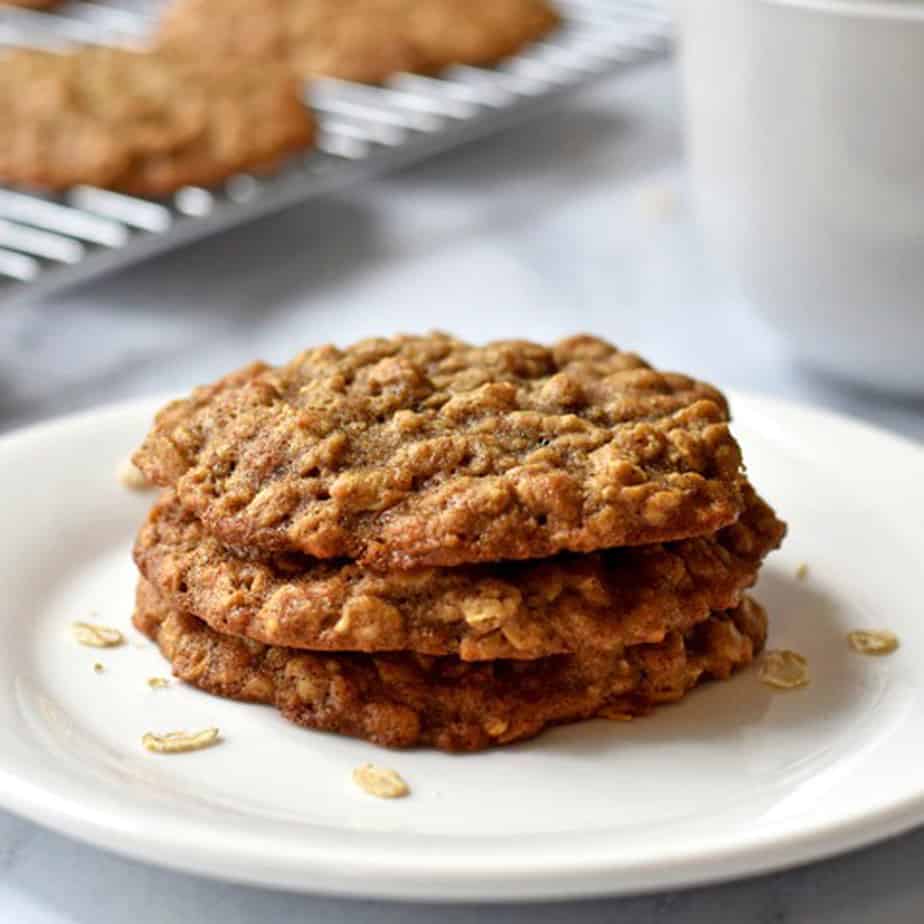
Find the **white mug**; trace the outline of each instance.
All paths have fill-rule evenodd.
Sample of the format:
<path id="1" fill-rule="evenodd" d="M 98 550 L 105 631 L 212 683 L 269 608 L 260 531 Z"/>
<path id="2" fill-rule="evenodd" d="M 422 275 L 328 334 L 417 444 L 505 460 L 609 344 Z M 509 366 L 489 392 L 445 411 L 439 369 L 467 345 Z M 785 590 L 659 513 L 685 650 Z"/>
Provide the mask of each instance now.
<path id="1" fill-rule="evenodd" d="M 687 109 L 689 152 L 699 216 L 707 236 L 754 306 L 780 331 L 796 355 L 817 368 L 876 387 L 924 394 L 924 2 L 891 0 L 679 0 L 680 52 Z"/>

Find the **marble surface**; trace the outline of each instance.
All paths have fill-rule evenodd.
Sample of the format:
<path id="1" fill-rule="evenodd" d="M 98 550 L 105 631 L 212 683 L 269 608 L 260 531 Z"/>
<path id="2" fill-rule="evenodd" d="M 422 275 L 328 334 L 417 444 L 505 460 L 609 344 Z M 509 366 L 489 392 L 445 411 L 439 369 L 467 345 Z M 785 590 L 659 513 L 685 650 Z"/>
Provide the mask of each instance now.
<path id="1" fill-rule="evenodd" d="M 770 393 L 849 412 L 912 438 L 924 441 L 924 403 L 861 393 L 792 366 L 781 344 L 749 311 L 705 255 L 688 207 L 676 89 L 669 66 L 657 65 L 580 95 L 545 120 L 448 155 L 345 196 L 287 212 L 42 304 L 0 311 L 0 429 L 7 430 L 56 415 L 135 395 L 180 391 L 256 356 L 280 360 L 305 344 L 326 340 L 346 342 L 367 334 L 444 327 L 476 340 L 513 335 L 544 339 L 579 329 L 597 331 L 666 365 L 703 375 L 721 384 Z M 536 906 L 439 908 L 319 899 L 214 883 L 121 860 L 0 813 L 0 922 L 14 924 L 141 924 L 271 922 L 514 922 L 677 922 L 681 924 L 909 924 L 924 919 L 924 830 L 842 858 L 781 874 L 712 888 L 630 899 Z"/>

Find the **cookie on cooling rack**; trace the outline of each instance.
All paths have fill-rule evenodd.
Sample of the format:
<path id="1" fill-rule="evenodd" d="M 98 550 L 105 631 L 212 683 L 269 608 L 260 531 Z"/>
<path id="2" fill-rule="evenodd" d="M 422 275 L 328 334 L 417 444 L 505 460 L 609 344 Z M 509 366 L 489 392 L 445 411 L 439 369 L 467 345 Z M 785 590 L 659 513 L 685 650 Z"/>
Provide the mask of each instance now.
<path id="1" fill-rule="evenodd" d="M 60 4 L 63 0 L 0 0 L 0 8 L 6 6 L 10 6 L 34 9 L 49 9 Z"/>
<path id="2" fill-rule="evenodd" d="M 287 62 L 299 77 L 323 76 L 377 84 L 398 71 L 434 73 L 454 64 L 490 65 L 510 55 L 554 29 L 560 18 L 544 0 L 263 0 L 225 0 L 220 6 L 208 0 L 176 0 L 166 11 L 159 32 L 159 45 L 175 52 L 226 61 L 253 59 Z"/>
<path id="3" fill-rule="evenodd" d="M 288 154 L 311 145 L 314 133 L 313 118 L 301 102 L 299 85 L 285 69 L 269 66 L 257 70 L 200 66 L 195 62 L 167 55 L 97 47 L 84 47 L 62 54 L 36 50 L 17 50 L 0 55 L 0 182 L 57 190 L 80 184 L 103 187 L 142 196 L 163 196 L 185 185 L 212 185 L 242 171 L 272 169 Z"/>

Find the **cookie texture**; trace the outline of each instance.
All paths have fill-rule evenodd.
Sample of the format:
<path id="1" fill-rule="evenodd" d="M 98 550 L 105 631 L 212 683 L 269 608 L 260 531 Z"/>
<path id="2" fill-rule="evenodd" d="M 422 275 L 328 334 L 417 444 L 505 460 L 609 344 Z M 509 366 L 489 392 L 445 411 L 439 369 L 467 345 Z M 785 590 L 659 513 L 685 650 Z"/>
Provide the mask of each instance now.
<path id="1" fill-rule="evenodd" d="M 299 98 L 300 87 L 286 69 L 270 64 L 260 70 L 216 66 L 203 68 L 197 60 L 111 48 L 83 47 L 65 54 L 34 50 L 17 50 L 0 55 L 0 172 L 2 182 L 56 190 L 84 183 L 144 196 L 163 196 L 185 185 L 213 185 L 237 173 L 272 169 L 287 155 L 310 145 L 314 135 L 314 120 Z"/>
<path id="2" fill-rule="evenodd" d="M 544 0 L 391 0 L 406 26 L 407 32 L 414 44 L 421 49 L 429 62 L 431 70 L 439 70 L 454 64 L 488 66 L 516 53 L 526 45 L 545 36 L 560 24 L 560 18 L 554 8 Z"/>
<path id="3" fill-rule="evenodd" d="M 255 364 L 162 409 L 134 461 L 152 482 L 175 487 L 180 503 L 227 545 L 269 552 L 295 551 L 320 558 L 347 557 L 381 570 L 551 556 L 562 551 L 586 552 L 623 545 L 640 545 L 711 533 L 735 521 L 743 509 L 741 455 L 729 431 L 726 401 L 715 388 L 679 374 L 657 372 L 640 358 L 587 335 L 570 338 L 550 348 L 525 341 L 499 341 L 478 348 L 442 334 L 361 341 L 343 350 L 329 345 L 305 352 L 277 369 Z"/>
<path id="4" fill-rule="evenodd" d="M 738 522 L 710 536 L 581 555 L 565 554 L 552 559 L 380 573 L 351 562 L 318 560 L 289 554 L 266 561 L 230 552 L 177 503 L 174 492 L 167 490 L 154 506 L 139 533 L 134 556 L 140 571 L 171 606 L 193 613 L 217 631 L 251 638 L 267 644 L 318 650 L 361 651 L 409 650 L 432 655 L 454 654 L 466 661 L 511 658 L 529 659 L 592 648 L 614 651 L 630 645 L 661 642 L 670 631 L 684 632 L 716 610 L 733 608 L 756 579 L 762 559 L 780 543 L 786 527 L 747 484 L 746 507 Z"/>
<path id="5" fill-rule="evenodd" d="M 323 76 L 377 84 L 398 71 L 432 73 L 456 63 L 486 65 L 498 61 L 551 31 L 559 22 L 556 12 L 542 0 L 262 0 L 223 0 L 219 10 L 211 0 L 177 0 L 167 8 L 159 30 L 158 45 L 173 52 L 221 60 L 266 60 L 286 62 L 294 73 L 303 78 Z"/>
<path id="6" fill-rule="evenodd" d="M 34 9 L 49 9 L 60 4 L 61 0 L 0 0 L 0 8 L 6 6 L 10 6 Z"/>
<path id="7" fill-rule="evenodd" d="M 258 4 L 250 0 L 224 0 L 219 10 L 211 0 L 179 0 L 168 6 L 157 35 L 159 47 L 178 54 L 196 54 L 205 58 L 257 62 L 268 60 L 284 62 L 300 79 L 323 76 L 376 84 L 395 72 L 427 70 L 428 65 L 420 50 L 413 45 L 393 16 L 373 3 L 359 3 L 354 0 L 266 0 Z"/>
<path id="8" fill-rule="evenodd" d="M 750 663 L 765 641 L 766 617 L 760 606 L 748 598 L 735 610 L 715 614 L 686 633 L 672 632 L 659 644 L 632 646 L 618 653 L 597 653 L 592 656 L 556 656 L 531 662 L 500 660 L 470 665 L 452 657 L 434 658 L 410 653 L 318 655 L 220 635 L 193 616 L 166 606 L 150 585 L 141 580 L 133 623 L 158 644 L 178 677 L 208 692 L 239 700 L 275 705 L 287 719 L 309 728 L 359 737 L 385 747 L 431 746 L 448 751 L 475 751 L 532 737 L 547 726 L 596 717 L 623 719 L 645 714 L 657 705 L 676 701 L 702 680 L 728 678 L 732 672 Z"/>

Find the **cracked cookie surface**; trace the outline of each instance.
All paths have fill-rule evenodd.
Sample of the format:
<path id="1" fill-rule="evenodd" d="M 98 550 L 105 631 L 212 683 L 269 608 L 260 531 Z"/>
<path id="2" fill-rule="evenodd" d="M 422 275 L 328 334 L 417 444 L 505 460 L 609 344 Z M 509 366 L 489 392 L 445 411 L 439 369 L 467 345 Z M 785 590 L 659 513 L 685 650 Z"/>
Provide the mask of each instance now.
<path id="1" fill-rule="evenodd" d="M 342 350 L 329 345 L 304 352 L 287 364 L 275 368 L 255 363 L 162 409 L 134 461 L 152 482 L 175 487 L 179 502 L 228 546 L 272 553 L 290 551 L 322 558 L 346 557 L 382 571 L 547 556 L 707 535 L 735 521 L 743 509 L 741 455 L 729 430 L 726 400 L 717 389 L 680 374 L 656 371 L 640 358 L 593 337 L 577 336 L 548 347 L 525 341 L 499 341 L 479 348 L 442 334 L 364 340 Z"/>
<path id="2" fill-rule="evenodd" d="M 193 616 L 168 607 L 143 579 L 139 585 L 134 625 L 156 642 L 179 678 L 208 692 L 233 699 L 275 705 L 287 719 L 309 728 L 358 737 L 386 747 L 429 746 L 449 751 L 475 751 L 532 737 L 546 727 L 596 717 L 622 719 L 645 714 L 658 705 L 675 701 L 706 679 L 727 679 L 734 671 L 750 663 L 766 641 L 766 615 L 760 606 L 747 597 L 736 610 L 714 614 L 685 634 L 673 631 L 660 644 L 632 646 L 619 653 L 598 653 L 593 657 L 557 656 L 530 662 L 500 660 L 470 665 L 452 657 L 434 658 L 408 653 L 323 655 L 262 644 L 219 634 Z"/>

